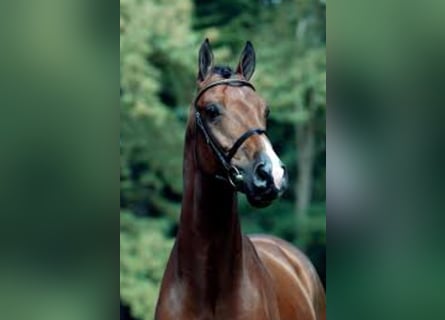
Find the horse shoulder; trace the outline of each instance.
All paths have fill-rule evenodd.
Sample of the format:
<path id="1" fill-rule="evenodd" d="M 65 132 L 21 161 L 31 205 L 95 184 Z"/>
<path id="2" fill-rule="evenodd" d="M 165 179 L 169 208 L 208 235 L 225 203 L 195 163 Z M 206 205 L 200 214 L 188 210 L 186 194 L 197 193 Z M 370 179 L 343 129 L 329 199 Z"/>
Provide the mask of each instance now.
<path id="1" fill-rule="evenodd" d="M 299 250 L 285 241 L 271 236 L 255 235 L 250 238 L 263 264 L 268 271 L 273 281 L 275 287 L 281 319 L 296 319 L 325 320 L 325 294 L 317 273 L 314 267 L 305 255 Z"/>

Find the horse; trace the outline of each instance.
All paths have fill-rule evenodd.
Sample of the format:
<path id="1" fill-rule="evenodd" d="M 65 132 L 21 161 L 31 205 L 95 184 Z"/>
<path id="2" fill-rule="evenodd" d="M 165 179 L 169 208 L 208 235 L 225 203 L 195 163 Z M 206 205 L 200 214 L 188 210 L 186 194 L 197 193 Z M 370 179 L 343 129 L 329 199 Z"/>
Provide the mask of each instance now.
<path id="1" fill-rule="evenodd" d="M 207 38 L 201 45 L 198 62 L 197 93 L 190 109 L 185 138 L 183 173 L 184 189 L 180 221 L 175 243 L 171 252 L 163 278 L 155 312 L 155 320 L 239 320 L 243 319 L 264 320 L 325 320 L 325 292 L 314 267 L 303 253 L 285 241 L 271 236 L 262 235 L 246 236 L 242 234 L 237 209 L 237 192 L 245 193 L 249 203 L 256 207 L 265 207 L 282 194 L 287 184 L 287 170 L 274 151 L 266 135 L 266 119 L 269 111 L 265 102 L 256 92 L 250 80 L 255 70 L 255 52 L 252 43 L 247 40 L 235 72 L 227 66 L 216 66 L 210 44 Z"/>

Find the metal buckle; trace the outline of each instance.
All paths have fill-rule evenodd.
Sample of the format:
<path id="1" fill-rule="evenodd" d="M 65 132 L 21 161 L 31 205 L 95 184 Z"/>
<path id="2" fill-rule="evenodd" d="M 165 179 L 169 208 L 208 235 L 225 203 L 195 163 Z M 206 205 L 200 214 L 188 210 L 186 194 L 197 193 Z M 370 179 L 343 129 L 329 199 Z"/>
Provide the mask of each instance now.
<path id="1" fill-rule="evenodd" d="M 231 166 L 228 172 L 228 180 L 231 185 L 235 188 L 237 189 L 242 182 L 244 181 L 244 177 L 243 176 L 235 166 Z"/>

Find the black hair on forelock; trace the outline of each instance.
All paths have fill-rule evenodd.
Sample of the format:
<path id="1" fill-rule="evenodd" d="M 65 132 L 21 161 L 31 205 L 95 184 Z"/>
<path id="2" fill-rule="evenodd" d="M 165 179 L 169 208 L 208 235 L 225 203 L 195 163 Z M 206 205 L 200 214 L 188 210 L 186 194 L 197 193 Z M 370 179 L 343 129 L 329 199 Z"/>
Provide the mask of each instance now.
<path id="1" fill-rule="evenodd" d="M 216 66 L 213 68 L 213 72 L 221 76 L 226 79 L 230 78 L 234 73 L 232 69 L 230 67 L 226 66 Z"/>

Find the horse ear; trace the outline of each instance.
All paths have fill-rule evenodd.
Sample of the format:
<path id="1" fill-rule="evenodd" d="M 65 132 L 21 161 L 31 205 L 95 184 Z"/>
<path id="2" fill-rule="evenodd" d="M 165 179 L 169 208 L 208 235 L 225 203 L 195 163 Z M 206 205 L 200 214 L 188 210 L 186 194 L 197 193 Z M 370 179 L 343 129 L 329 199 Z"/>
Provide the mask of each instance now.
<path id="1" fill-rule="evenodd" d="M 204 42 L 202 44 L 200 48 L 199 53 L 198 66 L 199 64 L 198 79 L 201 81 L 203 81 L 213 67 L 214 62 L 214 58 L 212 50 L 208 39 L 206 38 Z"/>
<path id="2" fill-rule="evenodd" d="M 252 43 L 249 41 L 247 41 L 245 46 L 241 54 L 238 66 L 236 72 L 242 75 L 243 75 L 246 80 L 250 80 L 255 70 L 256 61 L 255 52 Z"/>

